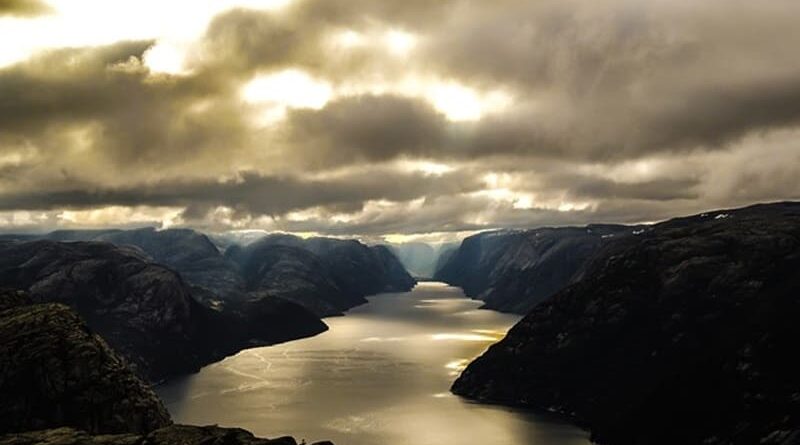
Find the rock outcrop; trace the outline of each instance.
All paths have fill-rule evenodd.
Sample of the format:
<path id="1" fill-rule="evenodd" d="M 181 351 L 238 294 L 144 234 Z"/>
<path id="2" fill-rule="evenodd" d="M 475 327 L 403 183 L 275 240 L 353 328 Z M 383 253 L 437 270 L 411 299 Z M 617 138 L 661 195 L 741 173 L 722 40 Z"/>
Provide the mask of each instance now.
<path id="1" fill-rule="evenodd" d="M 545 300 L 577 278 L 587 260 L 605 243 L 615 238 L 629 234 L 637 229 L 624 226 L 608 225 L 592 225 L 585 227 L 544 228 L 529 230 L 508 230 L 482 233 L 466 238 L 455 252 L 448 254 L 436 271 L 434 279 L 463 288 L 466 295 L 485 302 L 484 308 L 513 313 L 525 314 L 537 304 Z"/>
<path id="2" fill-rule="evenodd" d="M 59 304 L 31 304 L 21 291 L 0 291 L 0 401 L 0 433 L 5 433 L 66 426 L 77 428 L 93 433 L 144 433 L 170 424 L 169 415 L 153 391 L 138 378 L 101 338 L 88 330 L 79 317 L 66 306 Z"/>
<path id="3" fill-rule="evenodd" d="M 0 290 L 0 405 L 0 445 L 298 445 L 292 436 L 273 439 L 256 438 L 246 430 L 213 426 L 173 425 L 166 410 L 151 389 L 128 368 L 124 360 L 114 353 L 99 336 L 93 333 L 73 311 L 64 305 L 52 303 L 34 304 L 23 291 Z"/>
<path id="4" fill-rule="evenodd" d="M 198 303 L 192 296 L 192 290 L 173 269 L 152 263 L 140 250 L 98 242 L 58 242 L 41 240 L 28 242 L 0 242 L 0 286 L 27 289 L 35 301 L 62 303 L 72 308 L 118 352 L 128 359 L 140 375 L 155 381 L 173 375 L 196 371 L 202 366 L 248 347 L 310 336 L 326 330 L 326 326 L 314 315 L 289 303 L 267 299 L 258 299 L 233 305 L 220 312 Z"/>
<path id="5" fill-rule="evenodd" d="M 468 366 L 451 388 L 457 394 L 480 400 L 556 411 L 572 417 L 592 430 L 593 439 L 603 444 L 622 445 L 703 444 L 708 445 L 797 444 L 800 439 L 800 361 L 795 359 L 800 331 L 800 203 L 779 203 L 681 218 L 658 224 L 603 246 L 588 263 L 582 278 L 536 307 L 499 342 Z"/>
<path id="6" fill-rule="evenodd" d="M 274 439 L 258 438 L 248 431 L 237 428 L 223 428 L 215 426 L 204 426 L 173 425 L 153 431 L 148 434 L 128 434 L 92 435 L 82 431 L 70 428 L 62 428 L 39 431 L 35 431 L 12 435 L 0 436 L 0 445 L 152 445 L 298 445 L 297 441 L 291 437 L 282 437 Z M 311 445 L 332 445 L 329 441 Z"/>

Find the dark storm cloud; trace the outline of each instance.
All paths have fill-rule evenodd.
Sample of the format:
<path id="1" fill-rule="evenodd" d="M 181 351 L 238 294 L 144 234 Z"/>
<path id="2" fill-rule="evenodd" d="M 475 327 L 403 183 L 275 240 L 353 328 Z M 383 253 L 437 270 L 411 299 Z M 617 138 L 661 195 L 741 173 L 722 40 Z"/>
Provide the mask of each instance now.
<path id="1" fill-rule="evenodd" d="M 35 16 L 51 12 L 51 8 L 45 3 L 39 0 L 0 0 L 0 17 L 5 15 L 16 16 Z"/>
<path id="2" fill-rule="evenodd" d="M 0 195 L 0 210 L 49 210 L 62 208 L 79 209 L 108 206 L 188 206 L 190 216 L 199 217 L 206 211 L 218 206 L 227 206 L 246 215 L 281 215 L 291 211 L 315 207 L 324 207 L 334 210 L 358 210 L 363 202 L 373 200 L 406 201 L 425 196 L 437 196 L 475 191 L 483 187 L 480 182 L 455 175 L 436 176 L 388 171 L 376 171 L 354 174 L 341 178 L 319 179 L 307 179 L 295 176 L 266 176 L 253 173 L 242 173 L 235 178 L 222 181 L 210 180 L 199 181 L 175 180 L 113 188 L 94 188 L 87 184 L 63 184 L 61 188 L 34 192 L 22 192 Z"/>
<path id="3" fill-rule="evenodd" d="M 671 179 L 673 178 L 650 180 L 641 182 L 623 183 L 602 178 L 580 177 L 568 177 L 555 181 L 550 186 L 554 188 L 560 184 L 567 193 L 575 198 L 608 199 L 634 199 L 639 200 L 662 201 L 694 199 L 698 198 L 698 192 L 693 189 L 701 184 L 698 179 Z"/>
<path id="4" fill-rule="evenodd" d="M 444 231 L 601 221 L 639 222 L 707 208 L 800 196 L 796 174 L 800 159 L 800 60 L 795 53 L 800 41 L 800 2 L 785 0 L 765 2 L 694 1 L 556 0 L 441 1 L 296 0 L 278 11 L 232 10 L 217 16 L 190 52 L 187 72 L 180 75 L 155 74 L 142 63 L 155 41 L 52 50 L 0 71 L 0 210 L 92 209 L 107 206 L 166 206 L 183 208 L 186 224 L 221 224 L 210 216 L 219 205 L 232 209 L 235 217 L 273 216 L 286 229 L 342 234 Z M 305 70 L 313 77 L 343 91 L 319 109 L 288 108 L 285 119 L 267 127 L 255 122 L 261 106 L 241 100 L 241 88 L 253 77 L 291 68 Z M 437 109 L 426 89 L 402 91 L 405 78 L 456 84 L 482 92 L 502 90 L 514 99 L 505 109 L 486 111 L 480 120 L 453 122 Z M 407 55 L 391 54 L 380 33 L 399 30 L 415 34 L 418 43 Z M 450 164 L 456 170 L 443 176 L 402 173 L 400 163 L 417 160 Z M 513 197 L 496 199 L 477 191 L 495 186 L 482 182 L 489 173 L 510 177 L 498 187 L 531 200 L 529 209 Z M 346 50 L 332 44 L 331 36 L 346 30 L 362 33 L 367 43 Z M 288 212 L 312 209 L 323 216 L 296 222 L 283 218 Z M 19 5 L 42 4 L 0 0 L 0 14 L 20 13 Z M 636 161 L 651 166 L 631 175 Z M 381 207 L 369 204 L 381 199 L 397 205 Z M 329 215 L 345 213 L 349 218 L 333 221 Z"/>
<path id="5" fill-rule="evenodd" d="M 796 21 L 800 11 L 798 3 L 781 0 L 760 4 L 714 1 L 701 3 L 680 1 L 670 2 L 636 2 L 614 1 L 582 2 L 530 2 L 508 1 L 457 9 L 460 13 L 449 15 L 427 38 L 421 52 L 426 64 L 477 85 L 488 84 L 513 85 L 518 97 L 538 105 L 514 114 L 512 121 L 526 119 L 529 126 L 507 125 L 504 130 L 492 129 L 475 137 L 492 142 L 477 148 L 482 152 L 505 146 L 534 155 L 541 154 L 588 159 L 620 159 L 696 149 L 719 149 L 751 132 L 798 125 L 800 117 L 797 101 L 800 64 L 792 54 L 800 39 Z"/>
<path id="6" fill-rule="evenodd" d="M 157 169 L 176 163 L 183 163 L 188 156 L 196 159 L 219 158 L 218 151 L 224 149 L 233 155 L 242 144 L 248 131 L 238 99 L 229 97 L 231 87 L 224 80 L 202 73 L 191 76 L 153 76 L 142 64 L 143 55 L 154 45 L 152 41 L 120 43 L 108 46 L 63 49 L 45 52 L 17 65 L 0 70 L 0 140 L 6 141 L 14 139 L 37 145 L 42 158 L 58 165 L 59 161 L 81 159 L 83 168 L 88 171 L 99 165 L 108 164 L 121 171 L 146 168 Z M 75 131 L 83 132 L 79 142 L 84 148 L 77 153 L 70 149 L 76 145 Z M 1 144 L 0 155 L 9 145 Z M 203 108 L 191 108 L 203 101 Z"/>
<path id="7" fill-rule="evenodd" d="M 346 98 L 332 102 L 320 110 L 302 109 L 291 112 L 287 121 L 290 144 L 300 149 L 290 155 L 299 156 L 298 163 L 310 162 L 319 166 L 363 162 L 385 161 L 402 155 L 413 156 L 435 155 L 446 142 L 446 119 L 420 99 L 386 95 L 381 96 L 365 95 Z"/>

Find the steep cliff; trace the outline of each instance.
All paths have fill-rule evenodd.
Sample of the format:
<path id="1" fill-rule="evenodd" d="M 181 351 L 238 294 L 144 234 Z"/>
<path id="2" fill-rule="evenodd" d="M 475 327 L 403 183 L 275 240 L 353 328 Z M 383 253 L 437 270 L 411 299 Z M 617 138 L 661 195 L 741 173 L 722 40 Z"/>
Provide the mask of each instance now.
<path id="1" fill-rule="evenodd" d="M 592 225 L 585 227 L 546 228 L 526 230 L 486 232 L 466 238 L 458 249 L 447 257 L 437 271 L 434 278 L 463 288 L 467 295 L 485 302 L 485 308 L 508 312 L 524 314 L 537 304 L 546 299 L 578 277 L 585 263 L 600 246 L 616 237 L 624 236 L 637 229 L 612 225 Z"/>
<path id="2" fill-rule="evenodd" d="M 34 304 L 24 292 L 0 288 L 0 406 L 0 445 L 85 445 L 298 445 L 291 436 L 272 439 L 257 438 L 245 430 L 212 426 L 173 425 L 166 410 L 151 389 L 128 368 L 124 360 L 111 350 L 99 336 L 93 333 L 73 311 L 64 305 L 52 303 Z"/>
<path id="3" fill-rule="evenodd" d="M 800 438 L 800 361 L 795 359 L 800 331 L 800 203 L 783 203 L 716 212 L 668 221 L 603 246 L 591 259 L 582 278 L 533 309 L 506 337 L 469 365 L 452 387 L 455 393 L 480 400 L 552 410 L 567 414 L 589 427 L 596 442 L 618 445 L 703 444 L 795 444 Z"/>
<path id="4" fill-rule="evenodd" d="M 22 292 L 0 290 L 0 401 L 0 433 L 68 426 L 95 433 L 144 433 L 170 424 L 169 415 L 152 390 L 139 379 L 100 337 L 88 330 L 79 317 L 66 306 L 58 304 L 32 304 Z"/>

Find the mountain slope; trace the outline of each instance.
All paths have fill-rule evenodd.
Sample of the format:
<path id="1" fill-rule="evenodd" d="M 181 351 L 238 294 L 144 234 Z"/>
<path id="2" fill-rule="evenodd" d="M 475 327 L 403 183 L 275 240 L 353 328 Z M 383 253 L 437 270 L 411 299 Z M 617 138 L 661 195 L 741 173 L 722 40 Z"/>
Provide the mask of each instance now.
<path id="1" fill-rule="evenodd" d="M 658 224 L 636 236 L 624 237 L 603 247 L 587 265 L 583 278 L 533 309 L 505 338 L 468 366 L 451 388 L 455 393 L 480 400 L 554 410 L 571 416 L 589 427 L 596 441 L 615 445 L 708 444 L 794 444 L 800 437 L 800 361 L 795 360 L 800 329 L 800 203 L 780 203 L 681 218 Z"/>
<path id="2" fill-rule="evenodd" d="M 246 347 L 259 344 L 269 344 L 316 334 L 327 329 L 323 322 L 308 312 L 284 302 L 265 299 L 231 305 L 221 312 L 210 309 L 194 300 L 191 290 L 174 270 L 150 262 L 139 250 L 96 242 L 73 242 L 33 241 L 29 242 L 0 242 L 0 285 L 28 290 L 35 301 L 63 303 L 73 308 L 85 319 L 89 326 L 103 336 L 115 350 L 127 358 L 140 374 L 152 380 L 196 370 L 200 367 Z"/>
<path id="3" fill-rule="evenodd" d="M 206 426 L 173 425 L 166 410 L 151 389 L 134 374 L 119 357 L 66 306 L 52 303 L 33 304 L 24 292 L 0 289 L 0 413 L 0 445 L 33 445 L 37 444 L 70 445 L 298 445 L 292 437 L 283 437 L 271 440 L 258 438 L 243 429 Z"/>
<path id="4" fill-rule="evenodd" d="M 69 426 L 95 433 L 147 432 L 170 424 L 169 415 L 154 393 L 130 371 L 122 360 L 113 353 L 102 339 L 88 330 L 78 316 L 65 306 L 51 303 L 33 305 L 22 292 L 0 291 L 0 395 L 0 433 Z"/>
<path id="5" fill-rule="evenodd" d="M 235 265 L 223 256 L 217 248 L 205 235 L 189 229 L 178 229 L 156 230 L 152 227 L 134 230 L 120 231 L 100 234 L 94 240 L 107 241 L 117 245 L 130 245 L 137 246 L 145 252 L 157 263 L 170 267 L 179 273 L 189 284 L 206 290 L 222 300 L 246 300 L 244 283 Z"/>
<path id="6" fill-rule="evenodd" d="M 482 233 L 466 238 L 457 250 L 445 258 L 433 277 L 449 284 L 462 287 L 467 295 L 485 302 L 485 308 L 508 312 L 524 314 L 578 277 L 585 263 L 598 248 L 615 237 L 624 236 L 634 230 L 625 226 L 605 225 L 592 225 L 585 227 L 546 228 L 521 231 L 499 231 Z"/>
<path id="7" fill-rule="evenodd" d="M 366 303 L 366 296 L 386 291 L 408 291 L 417 283 L 406 271 L 393 254 L 383 249 L 374 249 L 354 240 L 343 240 L 327 238 L 302 239 L 291 235 L 280 234 L 267 236 L 246 246 L 230 246 L 224 255 L 238 265 L 244 277 L 248 291 L 261 295 L 274 295 L 300 304 L 321 316 L 337 315 L 355 306 Z"/>

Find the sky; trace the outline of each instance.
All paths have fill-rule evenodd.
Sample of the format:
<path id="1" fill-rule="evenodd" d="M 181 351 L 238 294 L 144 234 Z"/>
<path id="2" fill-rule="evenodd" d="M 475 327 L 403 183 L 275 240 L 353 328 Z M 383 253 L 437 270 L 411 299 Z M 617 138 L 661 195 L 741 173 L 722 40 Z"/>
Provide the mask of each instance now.
<path id="1" fill-rule="evenodd" d="M 124 227 L 190 227 L 209 232 L 264 230 L 335 236 L 380 237 L 390 240 L 448 240 L 477 230 L 602 222 L 641 223 L 717 208 L 735 207 L 757 202 L 800 199 L 800 3 L 795 0 L 537 0 L 246 0 L 0 0 L 0 231 L 38 231 L 65 228 Z"/>

